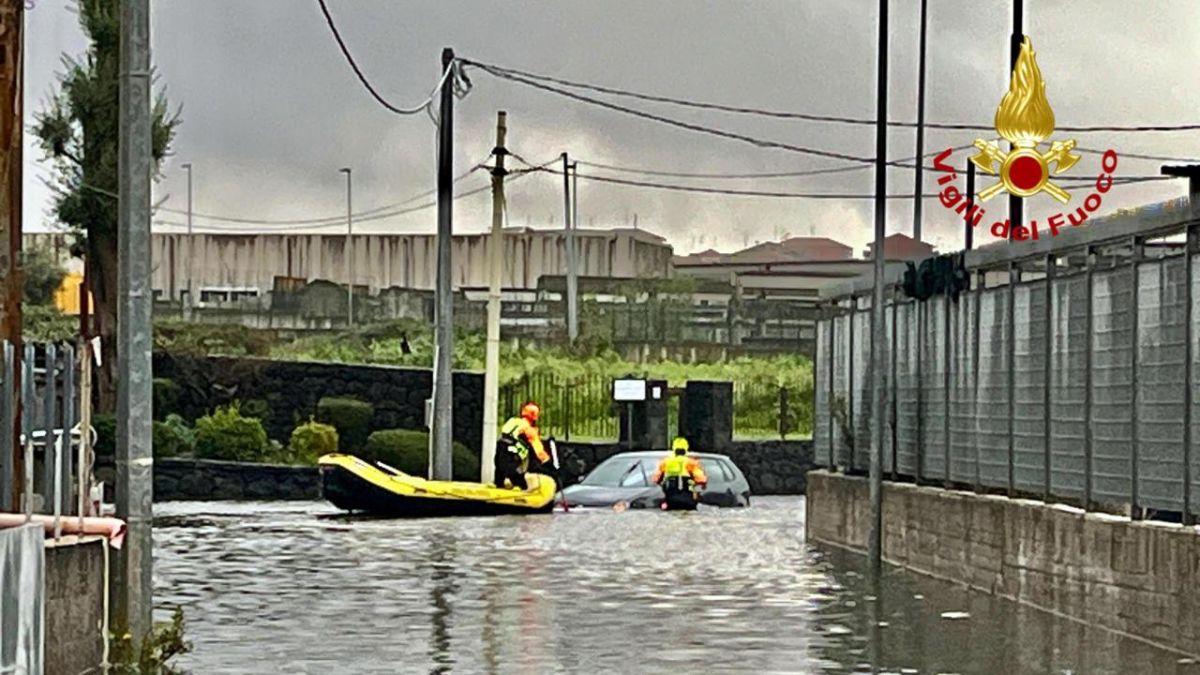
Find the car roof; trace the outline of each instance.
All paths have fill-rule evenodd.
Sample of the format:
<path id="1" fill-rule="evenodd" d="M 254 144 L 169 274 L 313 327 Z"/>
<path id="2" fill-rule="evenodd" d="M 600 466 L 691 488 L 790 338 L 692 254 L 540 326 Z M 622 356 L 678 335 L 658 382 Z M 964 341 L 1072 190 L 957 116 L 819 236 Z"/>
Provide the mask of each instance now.
<path id="1" fill-rule="evenodd" d="M 667 450 L 642 450 L 638 451 L 630 451 L 618 453 L 607 458 L 604 461 L 615 458 L 625 457 L 632 458 L 648 458 L 661 457 L 669 453 Z M 695 456 L 702 459 L 722 459 L 732 461 L 727 455 L 713 453 L 699 452 L 689 452 L 689 455 Z"/>

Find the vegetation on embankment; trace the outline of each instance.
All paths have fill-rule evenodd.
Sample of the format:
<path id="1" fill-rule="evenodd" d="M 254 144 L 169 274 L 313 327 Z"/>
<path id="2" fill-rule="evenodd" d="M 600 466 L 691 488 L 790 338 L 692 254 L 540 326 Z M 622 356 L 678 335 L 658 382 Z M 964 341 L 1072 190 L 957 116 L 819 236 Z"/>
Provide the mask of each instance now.
<path id="1" fill-rule="evenodd" d="M 744 357 L 713 363 L 690 363 L 668 360 L 639 363 L 625 360 L 602 341 L 583 341 L 573 349 L 562 346 L 501 344 L 501 385 L 508 385 L 532 374 L 565 383 L 603 380 L 633 375 L 668 381 L 670 386 L 683 386 L 689 379 L 735 382 L 735 415 L 741 428 L 757 430 L 755 435 L 771 436 L 778 427 L 778 389 L 788 389 L 791 434 L 811 434 L 813 414 L 812 365 L 810 358 L 799 354 Z M 422 322 L 401 320 L 348 330 L 311 335 L 292 340 L 279 339 L 273 332 L 231 326 L 160 322 L 156 324 L 155 346 L 162 351 L 196 355 L 256 356 L 287 360 L 421 367 L 432 367 L 434 338 L 432 327 Z M 455 368 L 479 371 L 484 369 L 486 338 L 480 332 L 458 331 L 455 342 Z"/>

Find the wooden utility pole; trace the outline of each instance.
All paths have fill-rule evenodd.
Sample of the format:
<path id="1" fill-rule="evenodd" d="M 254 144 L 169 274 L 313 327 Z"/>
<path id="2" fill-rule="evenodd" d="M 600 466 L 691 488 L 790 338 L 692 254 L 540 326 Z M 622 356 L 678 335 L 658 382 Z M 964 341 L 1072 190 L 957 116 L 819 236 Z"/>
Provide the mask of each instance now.
<path id="1" fill-rule="evenodd" d="M 489 291 L 487 305 L 487 337 L 485 357 L 485 372 L 481 472 L 481 483 L 493 483 L 495 471 L 494 456 L 498 427 L 497 411 L 498 407 L 499 358 L 503 259 L 503 236 L 504 190 L 506 147 L 506 111 L 497 111 L 496 145 L 493 151 L 495 162 L 492 172 L 493 219 L 488 252 L 489 262 Z"/>
<path id="2" fill-rule="evenodd" d="M 24 0 L 0 0 L 0 147 L 4 148 L 0 156 L 0 341 L 6 340 L 14 345 L 14 354 L 22 354 L 21 344 L 23 272 L 20 261 L 22 242 L 23 87 L 23 28 Z M 18 510 L 20 506 L 23 470 L 23 455 L 20 448 L 18 427 L 14 424 L 12 429 L 1 433 L 12 433 L 11 444 L 0 440 L 0 448 L 11 448 L 10 457 L 0 461 L 11 461 L 13 482 L 11 491 L 12 503 L 0 504 L 0 508 Z M 14 366 L 14 377 L 1 385 L 12 389 L 13 419 L 20 419 L 20 368 Z"/>

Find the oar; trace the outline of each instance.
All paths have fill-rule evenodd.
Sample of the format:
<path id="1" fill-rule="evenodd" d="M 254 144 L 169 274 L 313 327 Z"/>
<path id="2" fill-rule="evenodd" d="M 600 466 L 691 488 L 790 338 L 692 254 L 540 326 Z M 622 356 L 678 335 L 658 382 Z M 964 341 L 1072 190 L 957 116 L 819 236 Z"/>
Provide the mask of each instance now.
<path id="1" fill-rule="evenodd" d="M 556 499 L 562 495 L 562 484 L 559 457 L 557 451 L 557 446 L 555 440 L 551 438 L 548 442 L 549 443 L 552 460 L 556 475 L 554 479 L 556 483 L 557 490 L 555 496 Z M 569 506 L 564 496 L 561 501 L 564 513 L 569 512 Z"/>

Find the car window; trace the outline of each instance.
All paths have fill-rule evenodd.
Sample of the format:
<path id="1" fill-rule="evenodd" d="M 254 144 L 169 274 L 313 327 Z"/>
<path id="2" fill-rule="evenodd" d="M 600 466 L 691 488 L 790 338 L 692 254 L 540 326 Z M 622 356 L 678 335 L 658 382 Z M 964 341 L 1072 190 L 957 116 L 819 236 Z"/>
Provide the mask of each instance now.
<path id="1" fill-rule="evenodd" d="M 718 463 L 724 476 L 726 482 L 734 482 L 736 474 L 727 461 L 719 460 Z"/>
<path id="2" fill-rule="evenodd" d="M 630 470 L 624 477 L 621 483 L 621 487 L 644 487 L 649 485 L 651 475 L 656 467 L 651 460 L 642 459 L 638 463 L 638 467 Z"/>
<path id="3" fill-rule="evenodd" d="M 641 485 L 643 480 L 640 464 L 640 458 L 615 456 L 604 461 L 591 472 L 581 483 L 585 485 L 612 487 L 629 484 L 636 485 Z M 635 481 L 630 484 L 626 481 Z"/>

